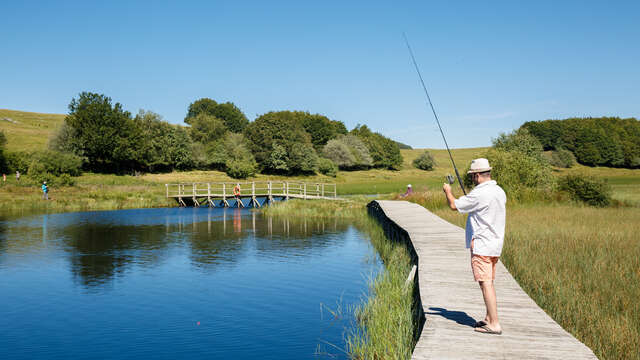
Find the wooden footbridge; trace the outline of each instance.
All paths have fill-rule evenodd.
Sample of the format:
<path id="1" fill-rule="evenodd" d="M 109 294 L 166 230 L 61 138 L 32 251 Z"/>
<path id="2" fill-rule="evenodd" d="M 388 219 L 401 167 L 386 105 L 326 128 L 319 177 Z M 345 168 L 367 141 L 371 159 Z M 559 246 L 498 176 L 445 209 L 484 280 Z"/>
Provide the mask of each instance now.
<path id="1" fill-rule="evenodd" d="M 198 207 L 204 205 L 212 207 L 260 207 L 275 200 L 287 200 L 292 198 L 305 199 L 315 199 L 338 200 L 336 184 L 277 181 L 264 181 L 260 182 L 210 182 L 165 184 L 167 198 L 174 198 L 181 207 L 193 206 Z"/>
<path id="2" fill-rule="evenodd" d="M 495 283 L 500 321 L 503 331 L 503 335 L 490 335 L 474 332 L 474 322 L 484 319 L 485 309 L 480 289 L 471 276 L 469 249 L 465 249 L 465 230 L 445 221 L 419 205 L 403 201 L 377 201 L 369 203 L 369 212 L 381 222 L 388 237 L 406 243 L 412 256 L 415 265 L 408 280 L 413 280 L 418 291 L 416 295 L 417 313 L 424 313 L 424 323 L 415 335 L 417 343 L 412 355 L 413 359 L 597 359 L 591 350 L 566 331 L 548 315 L 524 292 L 501 262 L 498 263 Z"/>

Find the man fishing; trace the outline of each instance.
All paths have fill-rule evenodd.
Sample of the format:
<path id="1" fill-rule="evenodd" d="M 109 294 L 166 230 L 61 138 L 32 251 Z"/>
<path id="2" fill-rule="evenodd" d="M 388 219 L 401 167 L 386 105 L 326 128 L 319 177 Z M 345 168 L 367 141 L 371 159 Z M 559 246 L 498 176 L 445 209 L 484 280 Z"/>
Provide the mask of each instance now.
<path id="1" fill-rule="evenodd" d="M 469 194 L 456 199 L 452 193 L 451 186 L 446 183 L 442 186 L 450 208 L 464 214 L 469 213 L 465 227 L 466 247 L 470 249 L 471 257 L 471 266 L 474 278 L 479 283 L 482 293 L 486 308 L 486 315 L 483 321 L 476 322 L 475 331 L 482 333 L 500 335 L 502 331 L 498 317 L 496 295 L 494 285 L 496 266 L 501 254 L 504 239 L 506 212 L 506 195 L 501 187 L 491 177 L 491 168 L 487 159 L 480 158 L 472 161 L 468 172 L 471 176 L 475 187 Z"/>

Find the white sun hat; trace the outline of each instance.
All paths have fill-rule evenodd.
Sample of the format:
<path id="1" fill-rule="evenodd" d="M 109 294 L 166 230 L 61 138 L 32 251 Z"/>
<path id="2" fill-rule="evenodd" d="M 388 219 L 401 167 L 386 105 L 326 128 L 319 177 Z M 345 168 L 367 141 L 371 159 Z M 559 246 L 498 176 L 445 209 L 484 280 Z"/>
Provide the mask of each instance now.
<path id="1" fill-rule="evenodd" d="M 469 174 L 474 173 L 479 173 L 489 171 L 492 169 L 490 165 L 488 160 L 484 158 L 480 158 L 472 160 L 469 171 L 468 172 Z"/>
<path id="2" fill-rule="evenodd" d="M 409 184 L 406 186 L 410 188 L 413 186 L 410 184 Z"/>

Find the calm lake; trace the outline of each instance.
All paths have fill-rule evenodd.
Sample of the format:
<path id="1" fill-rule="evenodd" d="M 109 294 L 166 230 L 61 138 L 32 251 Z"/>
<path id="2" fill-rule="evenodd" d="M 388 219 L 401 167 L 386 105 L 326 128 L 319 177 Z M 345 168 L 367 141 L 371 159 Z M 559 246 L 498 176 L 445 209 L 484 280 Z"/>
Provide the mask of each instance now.
<path id="1" fill-rule="evenodd" d="M 367 297 L 367 281 L 383 267 L 367 237 L 346 222 L 290 220 L 266 217 L 245 209 L 171 208 L 53 214 L 0 219 L 0 358 L 5 359 L 270 359 L 345 358 L 339 349 L 344 349 L 346 333 L 354 324 L 348 308 Z"/>

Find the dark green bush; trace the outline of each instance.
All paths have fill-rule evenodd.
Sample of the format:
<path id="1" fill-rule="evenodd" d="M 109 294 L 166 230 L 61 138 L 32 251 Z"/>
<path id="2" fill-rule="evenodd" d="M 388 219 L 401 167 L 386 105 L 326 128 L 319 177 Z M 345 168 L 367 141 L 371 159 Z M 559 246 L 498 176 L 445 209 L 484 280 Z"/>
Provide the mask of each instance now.
<path id="1" fill-rule="evenodd" d="M 576 163 L 575 157 L 571 151 L 561 148 L 551 152 L 549 160 L 551 165 L 562 168 L 571 168 Z"/>
<path id="2" fill-rule="evenodd" d="M 568 175 L 562 178 L 559 183 L 560 190 L 567 192 L 575 201 L 581 201 L 593 206 L 598 206 L 602 207 L 610 205 L 612 201 L 611 194 L 611 187 L 604 181 L 594 177 L 582 174 L 577 174 L 573 175 Z"/>
<path id="3" fill-rule="evenodd" d="M 436 163 L 432 155 L 427 151 L 426 151 L 413 160 L 413 166 L 419 169 L 429 171 L 433 170 L 436 164 Z"/>
<path id="4" fill-rule="evenodd" d="M 226 162 L 226 172 L 230 177 L 238 179 L 245 179 L 255 174 L 256 169 L 256 165 L 255 161 L 251 161 L 247 159 L 233 159 Z"/>
<path id="5" fill-rule="evenodd" d="M 63 174 L 67 174 L 71 176 L 81 176 L 83 160 L 78 156 L 67 153 L 62 153 L 55 151 L 48 150 L 41 152 L 35 153 L 32 155 L 28 170 L 28 174 L 32 177 L 37 174 L 47 173 L 55 176 L 59 176 Z"/>
<path id="6" fill-rule="evenodd" d="M 319 158 L 318 163 L 318 171 L 322 174 L 333 177 L 337 177 L 338 167 L 334 162 L 329 159 L 325 158 Z"/>
<path id="7" fill-rule="evenodd" d="M 32 154 L 27 152 L 6 152 L 5 154 L 8 170 L 10 172 L 15 173 L 17 170 L 21 173 L 26 174 L 28 170 L 30 162 L 32 161 Z"/>

